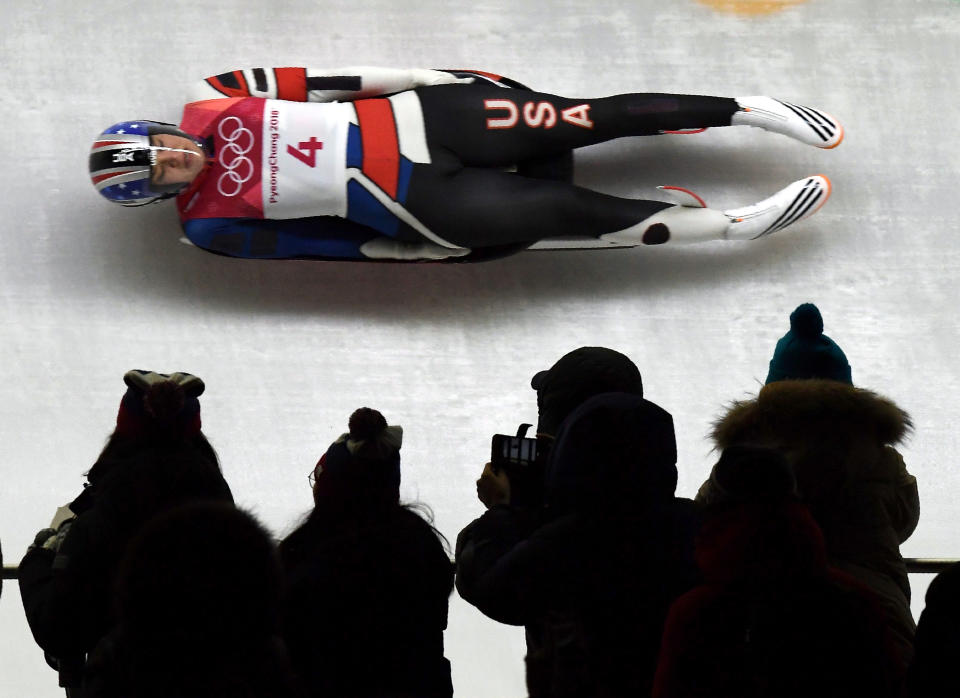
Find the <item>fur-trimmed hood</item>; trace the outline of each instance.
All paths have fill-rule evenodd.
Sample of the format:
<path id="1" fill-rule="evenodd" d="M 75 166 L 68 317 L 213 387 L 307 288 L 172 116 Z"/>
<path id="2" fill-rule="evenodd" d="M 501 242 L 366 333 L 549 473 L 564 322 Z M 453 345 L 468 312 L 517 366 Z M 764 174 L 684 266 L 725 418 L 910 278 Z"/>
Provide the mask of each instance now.
<path id="1" fill-rule="evenodd" d="M 719 449 L 735 443 L 772 440 L 792 442 L 798 439 L 848 439 L 856 435 L 873 435 L 877 445 L 894 445 L 900 443 L 912 429 L 912 421 L 907 413 L 890 400 L 873 392 L 836 381 L 815 379 L 777 381 L 763 386 L 756 398 L 732 403 L 725 414 L 714 423 L 711 435 Z"/>

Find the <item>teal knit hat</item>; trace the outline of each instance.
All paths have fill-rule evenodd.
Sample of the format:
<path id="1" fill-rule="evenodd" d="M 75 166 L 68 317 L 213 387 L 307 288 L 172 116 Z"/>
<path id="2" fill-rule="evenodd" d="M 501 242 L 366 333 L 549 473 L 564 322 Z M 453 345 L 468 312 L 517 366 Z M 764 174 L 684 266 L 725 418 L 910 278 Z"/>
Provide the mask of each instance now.
<path id="1" fill-rule="evenodd" d="M 797 307 L 790 316 L 790 329 L 778 342 L 773 356 L 771 360 L 766 383 L 789 379 L 826 379 L 852 384 L 851 369 L 843 352 L 835 342 L 823 334 L 823 320 L 819 309 L 811 303 L 806 303 Z"/>

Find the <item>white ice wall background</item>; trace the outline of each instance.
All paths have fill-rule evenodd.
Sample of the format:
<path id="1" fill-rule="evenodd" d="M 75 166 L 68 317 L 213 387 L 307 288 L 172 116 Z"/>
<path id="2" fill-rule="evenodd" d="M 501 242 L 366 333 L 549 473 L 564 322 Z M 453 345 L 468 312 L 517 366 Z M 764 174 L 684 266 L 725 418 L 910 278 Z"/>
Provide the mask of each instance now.
<path id="1" fill-rule="evenodd" d="M 852 364 L 855 382 L 892 398 L 913 415 L 917 428 L 903 455 L 921 483 L 922 521 L 903 551 L 910 556 L 960 556 L 954 521 L 960 475 L 955 466 L 960 416 L 957 308 L 960 234 L 956 213 L 960 149 L 956 67 L 960 64 L 960 3 L 953 0 L 816 0 L 766 3 L 779 11 L 744 15 L 753 2 L 621 0 L 452 3 L 361 0 L 351 3 L 175 0 L 158 3 L 8 0 L 0 5 L 0 362 L 1 536 L 7 564 L 14 564 L 57 506 L 73 497 L 112 427 L 126 369 L 189 370 L 206 380 L 202 419 L 238 500 L 282 536 L 311 505 L 305 475 L 356 406 L 372 405 L 405 427 L 402 496 L 432 505 L 438 526 L 450 539 L 482 510 L 473 489 L 494 433 L 536 418 L 529 376 L 577 345 L 606 345 L 628 353 L 642 369 L 647 397 L 674 413 L 679 443 L 680 493 L 691 497 L 713 463 L 706 431 L 725 403 L 759 389 L 772 349 L 795 305 L 813 300 Z M 395 265 L 231 260 L 182 245 L 172 206 L 123 211 L 97 198 L 85 175 L 88 143 L 105 125 L 130 117 L 177 121 L 188 83 L 238 66 L 362 66 L 477 67 L 513 77 L 544 91 L 584 97 L 632 91 L 775 96 L 825 109 L 844 121 L 848 137 L 839 149 L 824 152 L 757 129 L 713 129 L 702 135 L 623 140 L 584 150 L 578 157 L 578 182 L 613 194 L 653 198 L 660 183 L 689 187 L 717 208 L 753 203 L 803 175 L 825 172 L 834 183 L 834 196 L 817 216 L 767 240 L 672 249 L 529 253 L 482 265 Z M 522 631 L 497 625 L 454 598 L 447 641 L 458 697 L 522 696 Z M 0 607 L 0 696 L 62 696 L 28 633 L 15 584 L 6 583 Z M 915 610 L 920 610 L 926 580 L 914 575 Z"/>

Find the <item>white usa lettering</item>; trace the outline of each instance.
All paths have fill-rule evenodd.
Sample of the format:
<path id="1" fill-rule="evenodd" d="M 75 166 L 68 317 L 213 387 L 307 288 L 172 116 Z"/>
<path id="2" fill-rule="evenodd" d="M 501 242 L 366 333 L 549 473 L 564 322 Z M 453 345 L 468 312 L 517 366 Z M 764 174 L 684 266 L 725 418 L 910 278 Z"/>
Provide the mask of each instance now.
<path id="1" fill-rule="evenodd" d="M 562 119 L 566 122 L 579 127 L 587 129 L 593 129 L 594 123 L 589 116 L 590 104 L 582 104 L 562 110 Z"/>

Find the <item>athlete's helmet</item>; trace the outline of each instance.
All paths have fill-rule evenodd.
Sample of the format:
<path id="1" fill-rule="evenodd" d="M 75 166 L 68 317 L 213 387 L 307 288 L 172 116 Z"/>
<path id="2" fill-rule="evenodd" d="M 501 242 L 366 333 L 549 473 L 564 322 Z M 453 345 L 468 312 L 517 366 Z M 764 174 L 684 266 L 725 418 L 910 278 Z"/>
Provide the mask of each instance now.
<path id="1" fill-rule="evenodd" d="M 144 120 L 137 120 L 117 123 L 104 130 L 95 140 L 89 156 L 89 168 L 92 181 L 98 192 L 108 200 L 127 206 L 137 206 L 174 196 L 188 184 L 183 183 L 156 185 L 150 183 L 151 166 L 156 162 L 156 151 L 168 149 L 151 144 L 150 137 L 159 134 L 168 134 L 188 138 L 203 149 L 203 142 L 170 124 Z"/>

